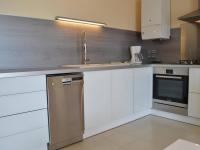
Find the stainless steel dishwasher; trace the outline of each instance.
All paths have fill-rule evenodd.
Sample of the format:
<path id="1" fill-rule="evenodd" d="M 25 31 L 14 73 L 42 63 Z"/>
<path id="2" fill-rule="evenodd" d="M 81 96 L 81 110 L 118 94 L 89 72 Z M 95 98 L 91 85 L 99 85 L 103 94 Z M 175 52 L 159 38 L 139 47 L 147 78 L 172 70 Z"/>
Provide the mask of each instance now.
<path id="1" fill-rule="evenodd" d="M 59 75 L 47 76 L 48 94 L 48 105 L 49 123 L 50 139 L 49 146 L 49 150 L 56 150 L 67 146 L 74 143 L 81 141 L 83 138 L 84 127 L 83 102 L 83 79 L 82 74 L 67 74 L 63 75 Z"/>

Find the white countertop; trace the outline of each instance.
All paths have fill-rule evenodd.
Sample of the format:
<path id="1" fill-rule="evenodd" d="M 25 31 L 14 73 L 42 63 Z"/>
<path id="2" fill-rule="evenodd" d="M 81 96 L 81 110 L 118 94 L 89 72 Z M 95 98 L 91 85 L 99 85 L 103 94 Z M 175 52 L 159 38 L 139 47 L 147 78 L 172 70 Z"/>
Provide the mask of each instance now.
<path id="1" fill-rule="evenodd" d="M 196 68 L 200 68 L 200 65 L 188 65 L 170 64 L 130 64 L 128 63 L 124 65 L 110 65 L 112 66 L 102 64 L 97 66 L 83 68 L 75 67 L 61 67 L 43 68 L 33 68 L 15 69 L 0 69 L 0 78 L 13 77 L 21 76 L 25 76 L 44 75 L 53 74 L 68 73 L 84 72 L 91 71 L 98 71 L 105 70 L 124 69 L 131 68 L 150 67 L 164 67 L 168 68 L 175 67 L 182 68 L 180 67 Z"/>

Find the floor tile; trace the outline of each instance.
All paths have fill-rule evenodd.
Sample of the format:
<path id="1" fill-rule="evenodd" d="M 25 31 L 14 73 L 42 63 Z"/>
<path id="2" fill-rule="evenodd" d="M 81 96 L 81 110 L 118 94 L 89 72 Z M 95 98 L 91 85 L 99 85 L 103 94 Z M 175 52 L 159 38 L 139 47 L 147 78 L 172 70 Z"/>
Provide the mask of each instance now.
<path id="1" fill-rule="evenodd" d="M 122 126 L 90 138 L 86 139 L 82 142 L 73 145 L 61 150 L 161 150 L 174 142 L 178 139 L 184 139 L 196 143 L 200 144 L 200 127 L 187 124 L 176 121 L 154 116 L 148 116 L 143 118 Z"/>

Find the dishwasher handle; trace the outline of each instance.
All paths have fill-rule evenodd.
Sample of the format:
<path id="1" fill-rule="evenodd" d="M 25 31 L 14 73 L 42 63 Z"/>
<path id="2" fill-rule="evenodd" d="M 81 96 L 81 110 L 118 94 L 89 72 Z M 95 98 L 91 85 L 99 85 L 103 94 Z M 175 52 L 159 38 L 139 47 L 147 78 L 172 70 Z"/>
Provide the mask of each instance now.
<path id="1" fill-rule="evenodd" d="M 62 78 L 62 80 L 61 80 L 63 85 L 71 85 L 72 83 L 72 78 Z"/>
<path id="2" fill-rule="evenodd" d="M 62 78 L 62 84 L 65 85 L 71 85 L 73 83 L 78 82 L 82 82 L 82 78 L 72 78 L 64 77 L 66 78 Z"/>

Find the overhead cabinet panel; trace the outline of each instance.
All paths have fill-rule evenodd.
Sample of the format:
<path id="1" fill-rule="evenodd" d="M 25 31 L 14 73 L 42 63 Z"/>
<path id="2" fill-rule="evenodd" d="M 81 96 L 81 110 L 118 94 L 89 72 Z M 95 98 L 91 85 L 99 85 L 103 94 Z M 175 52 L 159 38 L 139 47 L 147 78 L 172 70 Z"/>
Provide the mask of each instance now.
<path id="1" fill-rule="evenodd" d="M 141 20 L 142 32 L 142 38 L 143 40 L 156 39 L 169 39 L 170 37 L 170 0 L 142 0 L 142 16 Z"/>
<path id="2" fill-rule="evenodd" d="M 159 6 L 163 5 L 160 3 L 163 1 L 159 0 L 142 0 L 142 27 L 146 27 L 159 24 L 161 23 L 161 7 Z"/>

